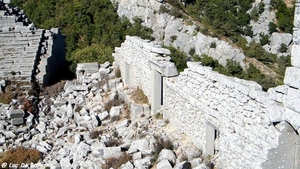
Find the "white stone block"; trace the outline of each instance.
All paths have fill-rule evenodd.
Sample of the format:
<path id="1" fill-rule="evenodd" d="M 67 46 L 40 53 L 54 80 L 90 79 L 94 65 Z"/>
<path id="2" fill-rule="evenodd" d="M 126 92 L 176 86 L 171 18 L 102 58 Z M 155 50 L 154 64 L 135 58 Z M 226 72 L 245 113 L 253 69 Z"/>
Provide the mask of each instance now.
<path id="1" fill-rule="evenodd" d="M 298 68 L 292 67 L 288 67 L 287 69 L 286 67 L 286 72 L 285 76 L 284 81 L 285 84 L 294 88 L 299 88 L 300 86 L 300 69 Z"/>
<path id="2" fill-rule="evenodd" d="M 300 90 L 295 89 L 291 88 L 289 88 L 287 94 L 287 95 L 284 100 L 284 105 L 288 108 L 295 111 L 296 112 L 300 113 L 300 103 L 299 105 L 300 99 Z"/>
<path id="3" fill-rule="evenodd" d="M 292 45 L 291 54 L 292 58 L 291 56 L 291 64 L 295 67 L 300 68 L 300 44 L 298 45 L 294 45 L 296 44 Z"/>
<path id="4" fill-rule="evenodd" d="M 287 108 L 284 113 L 283 116 L 284 116 L 283 119 L 284 119 L 290 123 L 293 127 L 296 130 L 300 129 L 300 115 L 299 113 Z"/>

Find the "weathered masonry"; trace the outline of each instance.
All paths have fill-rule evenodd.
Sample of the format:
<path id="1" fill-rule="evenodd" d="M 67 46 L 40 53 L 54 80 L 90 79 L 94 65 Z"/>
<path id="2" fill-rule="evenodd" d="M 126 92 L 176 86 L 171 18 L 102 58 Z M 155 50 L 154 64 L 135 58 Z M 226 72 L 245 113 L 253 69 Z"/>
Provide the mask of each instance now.
<path id="1" fill-rule="evenodd" d="M 29 22 L 22 10 L 15 7 L 11 9 L 8 5 L 9 1 L 0 0 L 0 78 L 6 80 L 13 79 L 17 81 L 28 82 L 35 80 L 44 85 L 50 84 L 57 76 L 57 72 L 61 66 L 65 63 L 65 44 L 64 42 L 65 36 L 61 34 L 60 30 L 56 28 L 50 30 L 38 29 L 34 27 L 33 23 Z"/>
<path id="2" fill-rule="evenodd" d="M 278 168 L 284 168 L 295 169 L 300 168 L 300 139 L 299 135 L 300 129 L 300 35 L 300 2 L 297 1 L 296 6 L 292 53 L 292 67 L 287 68 L 284 81 L 285 85 L 270 89 L 266 92 L 262 91 L 262 87 L 254 82 L 226 76 L 213 71 L 208 67 L 204 67 L 195 62 L 188 62 L 188 67 L 178 75 L 173 64 L 169 62 L 169 51 L 151 42 L 135 37 L 127 36 L 125 41 L 120 47 L 115 49 L 114 57 L 116 63 L 119 67 L 125 84 L 131 87 L 140 87 L 149 98 L 153 115 L 158 110 L 162 111 L 165 118 L 169 119 L 170 123 L 176 125 L 191 138 L 196 145 L 203 150 L 205 156 L 218 156 L 218 162 L 219 168 L 265 168 L 269 169 Z"/>

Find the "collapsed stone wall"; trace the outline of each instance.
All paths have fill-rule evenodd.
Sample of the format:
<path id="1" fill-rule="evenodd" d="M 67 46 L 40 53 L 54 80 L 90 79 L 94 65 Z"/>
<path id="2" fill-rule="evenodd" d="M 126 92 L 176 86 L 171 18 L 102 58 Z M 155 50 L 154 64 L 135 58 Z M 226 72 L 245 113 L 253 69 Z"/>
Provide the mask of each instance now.
<path id="1" fill-rule="evenodd" d="M 300 153 L 299 148 L 300 140 L 298 134 L 300 131 L 300 109 L 297 104 L 300 100 L 299 85 L 299 73 L 297 73 L 298 68 L 288 68 L 285 80 L 286 85 L 279 86 L 271 89 L 267 92 L 262 91 L 262 87 L 255 82 L 225 76 L 213 71 L 208 67 L 203 67 L 200 63 L 192 62 L 187 63 L 188 67 L 176 77 L 172 76 L 167 76 L 162 73 L 157 73 L 158 69 L 152 61 L 154 59 L 158 62 L 163 58 L 168 58 L 168 52 L 161 52 L 166 56 L 162 57 L 151 49 L 156 49 L 155 44 L 136 37 L 131 37 L 127 36 L 126 41 L 118 48 L 116 48 L 114 56 L 116 64 L 120 68 L 123 80 L 128 86 L 133 87 L 140 86 L 149 98 L 153 115 L 159 110 L 163 112 L 164 118 L 169 120 L 171 124 L 179 126 L 180 129 L 189 136 L 198 147 L 204 150 L 204 156 L 217 157 L 217 165 L 221 168 L 276 168 L 279 166 L 283 166 L 287 168 L 299 168 L 298 158 Z M 169 59 L 164 59 L 166 65 Z"/>

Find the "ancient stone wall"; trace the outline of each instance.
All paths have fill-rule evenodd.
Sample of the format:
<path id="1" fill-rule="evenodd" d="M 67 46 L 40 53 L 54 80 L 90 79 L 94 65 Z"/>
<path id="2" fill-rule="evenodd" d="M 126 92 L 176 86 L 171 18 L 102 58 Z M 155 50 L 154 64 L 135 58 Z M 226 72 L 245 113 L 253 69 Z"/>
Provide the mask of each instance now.
<path id="1" fill-rule="evenodd" d="M 116 48 L 114 56 L 116 63 L 120 68 L 123 80 L 128 86 L 135 87 L 140 86 L 150 99 L 151 109 L 152 113 L 157 113 L 158 110 L 163 112 L 164 118 L 169 120 L 171 124 L 176 125 L 193 140 L 196 145 L 203 150 L 205 156 L 212 158 L 217 158 L 217 165 L 221 168 L 276 168 L 280 166 L 287 168 L 298 168 L 299 151 L 300 109 L 297 104 L 300 100 L 299 88 L 300 82 L 296 67 L 288 68 L 285 80 L 286 85 L 279 86 L 271 89 L 267 92 L 262 91 L 261 86 L 254 82 L 226 76 L 213 71 L 208 67 L 203 67 L 200 63 L 192 62 L 188 62 L 188 67 L 176 77 L 171 76 L 169 77 L 157 72 L 155 65 L 151 60 L 159 60 L 168 56 L 161 57 L 150 48 L 155 49 L 155 44 L 133 37 L 128 36 L 120 48 Z M 165 59 L 165 64 L 169 61 Z M 164 55 L 169 54 L 166 51 Z"/>
<path id="2" fill-rule="evenodd" d="M 158 45 L 148 40 L 143 40 L 137 37 L 133 37 L 127 36 L 125 42 L 119 47 L 115 48 L 115 53 L 113 54 L 115 61 L 119 67 L 124 81 L 125 85 L 136 88 L 138 87 L 141 88 L 148 97 L 149 98 L 155 100 L 155 102 L 161 99 L 163 95 L 151 95 L 153 94 L 152 90 L 161 90 L 160 86 L 162 82 L 161 76 L 173 76 L 177 75 L 177 71 L 173 63 L 168 62 L 171 58 L 165 56 L 170 54 L 169 49 L 165 49 Z M 159 104 L 155 104 L 152 110 L 161 108 Z"/>

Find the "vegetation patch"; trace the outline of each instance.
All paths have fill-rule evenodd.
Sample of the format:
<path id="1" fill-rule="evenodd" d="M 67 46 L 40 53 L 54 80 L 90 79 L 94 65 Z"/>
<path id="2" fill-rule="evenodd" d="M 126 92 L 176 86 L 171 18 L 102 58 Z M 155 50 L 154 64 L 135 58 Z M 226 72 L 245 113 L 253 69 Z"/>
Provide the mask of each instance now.
<path id="1" fill-rule="evenodd" d="M 123 104 L 124 104 L 124 100 L 119 98 L 118 95 L 119 94 L 116 94 L 114 99 L 113 100 L 109 100 L 109 101 L 105 103 L 104 107 L 104 111 L 108 111 L 109 112 L 112 107 L 119 106 Z"/>
<path id="2" fill-rule="evenodd" d="M 131 95 L 130 99 L 131 97 L 132 101 L 133 99 L 135 103 L 142 104 L 146 104 L 150 101 L 148 101 L 148 97 L 144 94 L 143 90 L 138 87 L 138 88 L 135 89 Z"/>
<path id="3" fill-rule="evenodd" d="M 121 157 L 117 158 L 110 158 L 106 160 L 106 163 L 102 165 L 102 168 L 105 169 L 109 169 L 113 168 L 115 169 L 119 168 L 122 164 L 128 163 L 127 162 L 132 160 L 132 158 L 129 154 L 125 153 L 123 153 Z"/>
<path id="4" fill-rule="evenodd" d="M 22 147 L 18 147 L 14 149 L 10 149 L 1 154 L 0 155 L 0 164 L 6 163 L 9 164 L 18 164 L 19 166 L 23 163 L 24 164 L 36 163 L 37 162 L 42 158 L 42 154 L 38 151 L 33 149 L 29 149 Z"/>

